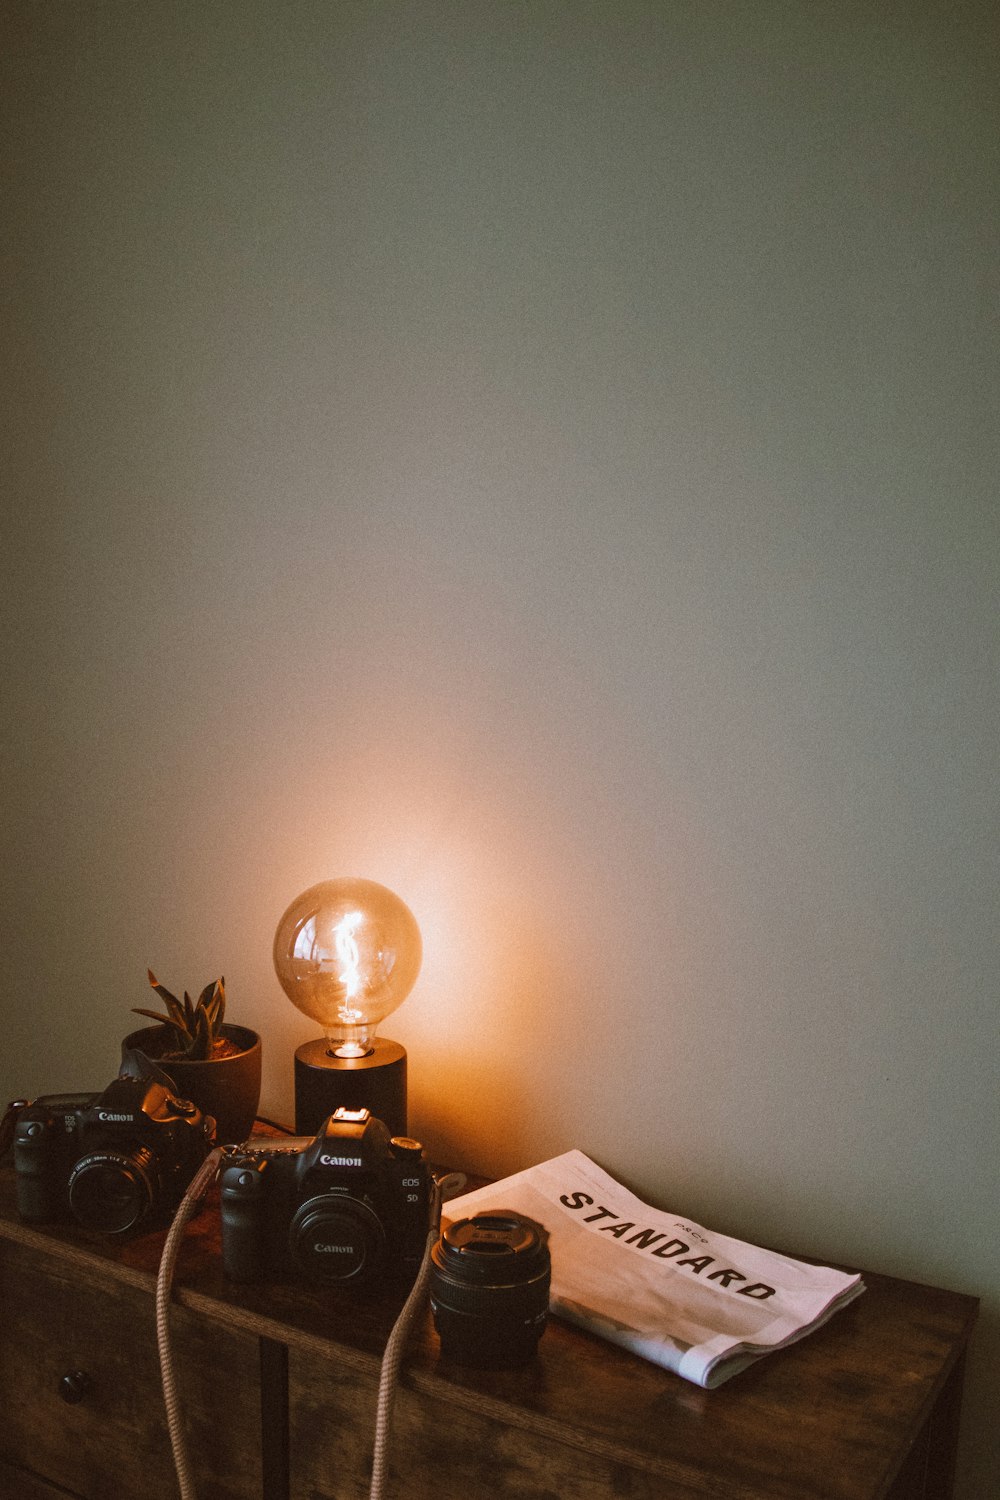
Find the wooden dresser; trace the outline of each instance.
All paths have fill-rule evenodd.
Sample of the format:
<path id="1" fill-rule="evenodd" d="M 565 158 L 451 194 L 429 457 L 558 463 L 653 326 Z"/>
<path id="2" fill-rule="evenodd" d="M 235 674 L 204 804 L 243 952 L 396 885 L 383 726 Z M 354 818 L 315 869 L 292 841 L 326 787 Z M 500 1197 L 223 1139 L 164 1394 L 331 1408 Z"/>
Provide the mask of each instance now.
<path id="1" fill-rule="evenodd" d="M 976 1315 L 975 1298 L 866 1272 L 867 1292 L 797 1346 L 768 1356 L 715 1391 L 707 1392 L 595 1338 L 551 1320 L 534 1364 L 522 1372 L 467 1372 L 442 1362 L 429 1314 L 414 1332 L 395 1413 L 390 1495 L 412 1499 L 612 1500 L 945 1500 L 950 1495 L 961 1394 L 963 1353 Z M 379 1361 L 402 1297 L 318 1292 L 299 1286 L 231 1287 L 221 1275 L 217 1206 L 212 1200 L 189 1228 L 178 1262 L 173 1323 L 179 1376 L 203 1500 L 366 1500 Z M 154 1283 L 163 1232 L 113 1247 L 68 1225 L 38 1230 L 18 1221 L 11 1168 L 0 1170 L 0 1496 L 44 1500 L 66 1495 L 92 1500 L 158 1500 L 176 1493 L 163 1414 L 154 1331 Z"/>

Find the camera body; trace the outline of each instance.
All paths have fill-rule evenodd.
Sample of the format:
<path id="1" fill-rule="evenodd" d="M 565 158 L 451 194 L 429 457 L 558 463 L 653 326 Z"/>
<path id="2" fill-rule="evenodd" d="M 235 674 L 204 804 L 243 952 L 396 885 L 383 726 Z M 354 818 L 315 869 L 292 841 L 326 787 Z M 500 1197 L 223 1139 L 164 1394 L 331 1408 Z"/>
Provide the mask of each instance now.
<path id="1" fill-rule="evenodd" d="M 48 1095 L 17 1107 L 14 1125 L 14 1157 L 18 1211 L 29 1222 L 75 1219 L 84 1227 L 115 1235 L 163 1221 L 173 1212 L 196 1171 L 212 1147 L 215 1122 L 190 1101 L 180 1099 L 165 1084 L 150 1078 L 120 1075 L 100 1093 Z"/>
<path id="2" fill-rule="evenodd" d="M 430 1174 L 419 1143 L 404 1137 L 391 1137 L 385 1124 L 365 1110 L 339 1109 L 328 1117 L 314 1138 L 252 1138 L 241 1146 L 224 1147 L 221 1187 L 222 1252 L 225 1275 L 236 1282 L 297 1278 L 354 1288 L 382 1276 L 414 1279 L 430 1228 Z"/>

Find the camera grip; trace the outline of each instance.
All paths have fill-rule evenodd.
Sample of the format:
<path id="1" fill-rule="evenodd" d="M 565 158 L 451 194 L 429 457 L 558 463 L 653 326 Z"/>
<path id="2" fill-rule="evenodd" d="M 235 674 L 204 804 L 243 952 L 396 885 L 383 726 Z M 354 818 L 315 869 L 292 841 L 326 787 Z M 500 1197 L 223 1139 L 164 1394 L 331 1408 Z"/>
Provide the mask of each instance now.
<path id="1" fill-rule="evenodd" d="M 264 1274 L 263 1217 L 264 1197 L 263 1163 L 230 1166 L 224 1170 L 221 1183 L 221 1215 L 223 1270 L 228 1279 L 239 1282 L 258 1281 Z"/>
<path id="2" fill-rule="evenodd" d="M 45 1222 L 58 1216 L 60 1204 L 60 1196 L 54 1172 L 53 1143 L 44 1123 L 38 1120 L 18 1121 L 14 1144 L 14 1162 L 16 1177 L 17 1207 L 21 1218 L 28 1222 Z"/>

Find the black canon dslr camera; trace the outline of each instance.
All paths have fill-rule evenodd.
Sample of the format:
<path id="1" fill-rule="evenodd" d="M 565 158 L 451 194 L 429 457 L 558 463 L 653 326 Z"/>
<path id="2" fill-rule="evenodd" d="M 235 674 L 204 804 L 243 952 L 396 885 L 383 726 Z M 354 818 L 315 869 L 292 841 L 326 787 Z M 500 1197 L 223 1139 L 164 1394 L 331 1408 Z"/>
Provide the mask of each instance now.
<path id="1" fill-rule="evenodd" d="M 314 1138 L 252 1139 L 242 1145 L 224 1148 L 221 1193 L 223 1271 L 232 1280 L 246 1282 L 270 1278 L 303 1278 L 354 1287 L 384 1275 L 415 1278 L 430 1227 L 430 1174 L 419 1143 L 404 1137 L 391 1137 L 385 1124 L 365 1110 L 340 1109 L 328 1118 Z"/>
<path id="2" fill-rule="evenodd" d="M 14 1157 L 18 1209 L 22 1218 L 33 1223 L 74 1218 L 84 1227 L 115 1235 L 164 1221 L 172 1215 L 190 1181 L 212 1147 L 216 1122 L 191 1102 L 180 1099 L 166 1075 L 147 1063 L 130 1074 L 128 1059 L 121 1074 L 100 1093 L 51 1095 L 14 1105 Z"/>

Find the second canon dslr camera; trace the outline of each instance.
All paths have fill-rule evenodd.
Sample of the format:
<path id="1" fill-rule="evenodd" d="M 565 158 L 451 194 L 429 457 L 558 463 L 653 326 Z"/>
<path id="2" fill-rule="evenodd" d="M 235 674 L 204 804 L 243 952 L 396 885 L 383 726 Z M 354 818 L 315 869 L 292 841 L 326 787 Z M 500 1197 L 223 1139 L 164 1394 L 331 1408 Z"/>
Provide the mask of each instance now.
<path id="1" fill-rule="evenodd" d="M 415 1277 L 430 1227 L 430 1176 L 419 1142 L 390 1135 L 386 1125 L 367 1110 L 339 1109 L 329 1117 L 314 1138 L 253 1138 L 241 1146 L 225 1147 L 221 1183 L 223 1269 L 230 1279 L 244 1282 L 279 1277 L 297 1277 L 353 1287 L 383 1276 Z"/>
<path id="2" fill-rule="evenodd" d="M 149 1066 L 147 1076 L 119 1076 L 100 1093 L 51 1095 L 14 1106 L 14 1159 L 19 1213 L 31 1223 L 75 1218 L 83 1227 L 115 1235 L 161 1223 L 174 1211 L 190 1181 L 212 1147 L 215 1122 L 192 1103 L 177 1097 L 169 1079 Z"/>

